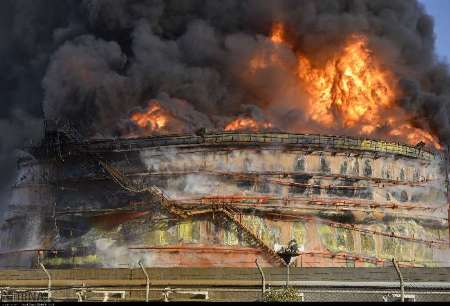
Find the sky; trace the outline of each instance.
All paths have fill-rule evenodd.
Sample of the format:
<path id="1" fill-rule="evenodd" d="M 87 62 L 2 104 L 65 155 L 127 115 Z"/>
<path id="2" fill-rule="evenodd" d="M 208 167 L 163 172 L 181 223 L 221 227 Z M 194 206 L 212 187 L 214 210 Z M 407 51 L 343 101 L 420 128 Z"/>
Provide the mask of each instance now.
<path id="1" fill-rule="evenodd" d="M 420 2 L 424 4 L 427 12 L 432 16 L 433 16 L 435 21 L 436 49 L 438 55 L 447 59 L 447 62 L 450 62 L 450 20 L 449 16 L 450 12 L 450 0 L 420 0 Z"/>

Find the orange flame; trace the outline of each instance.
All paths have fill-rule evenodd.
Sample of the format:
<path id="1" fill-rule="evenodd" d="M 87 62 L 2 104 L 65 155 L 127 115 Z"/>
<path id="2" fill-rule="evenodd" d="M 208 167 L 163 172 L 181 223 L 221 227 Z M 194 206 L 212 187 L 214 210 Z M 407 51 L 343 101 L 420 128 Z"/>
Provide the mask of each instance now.
<path id="1" fill-rule="evenodd" d="M 238 117 L 226 125 L 224 129 L 226 131 L 247 130 L 253 131 L 257 131 L 263 129 L 267 129 L 272 127 L 272 124 L 269 122 L 259 122 L 251 118 L 243 117 Z"/>
<path id="2" fill-rule="evenodd" d="M 394 75 L 388 70 L 384 68 L 367 46 L 367 38 L 361 35 L 352 35 L 342 50 L 327 61 L 323 67 L 317 68 L 312 65 L 309 59 L 302 55 L 298 55 L 298 75 L 301 85 L 306 91 L 309 97 L 307 104 L 307 112 L 311 120 L 327 128 L 358 128 L 358 133 L 362 135 L 371 135 L 381 128 L 388 128 L 387 136 L 392 136 L 414 145 L 422 140 L 440 149 L 439 140 L 429 132 L 412 126 L 407 121 L 408 116 L 394 105 L 398 90 L 394 84 L 396 84 Z M 388 113 L 391 117 L 386 119 Z"/>
<path id="3" fill-rule="evenodd" d="M 336 52 L 327 60 L 319 65 L 314 65 L 312 61 L 302 54 L 298 54 L 298 65 L 294 73 L 298 81 L 297 86 L 305 91 L 308 97 L 306 102 L 298 106 L 305 110 L 310 120 L 315 123 L 313 129 L 319 132 L 324 129 L 351 129 L 351 133 L 357 133 L 361 135 L 375 135 L 379 137 L 386 137 L 407 142 L 413 145 L 421 141 L 425 141 L 435 147 L 440 148 L 439 139 L 428 130 L 415 127 L 409 123 L 410 117 L 395 104 L 398 94 L 397 81 L 393 73 L 383 66 L 380 61 L 368 47 L 368 40 L 366 36 L 354 34 L 345 43 L 344 47 Z M 280 22 L 274 22 L 269 38 L 276 48 L 269 50 L 257 51 L 249 62 L 249 77 L 268 67 L 280 67 L 288 73 L 292 71 L 279 54 L 281 44 L 293 50 L 293 46 L 286 41 L 285 26 Z M 303 126 L 302 130 L 306 129 L 311 132 L 310 128 Z"/>
<path id="4" fill-rule="evenodd" d="M 250 72 L 253 76 L 258 70 L 264 69 L 273 64 L 282 65 L 283 64 L 277 53 L 271 52 L 259 52 L 259 49 L 250 60 L 249 64 Z M 272 32 L 270 37 L 270 41 L 274 44 L 277 45 L 285 43 L 284 25 L 279 22 L 275 22 L 272 27 Z"/>
<path id="5" fill-rule="evenodd" d="M 151 100 L 148 104 L 147 108 L 146 108 L 145 112 L 141 113 L 137 112 L 132 114 L 130 119 L 142 129 L 149 129 L 153 131 L 157 131 L 162 129 L 167 126 L 169 120 L 169 116 L 164 110 L 161 106 L 157 100 Z"/>
<path id="6" fill-rule="evenodd" d="M 279 44 L 284 42 L 284 32 L 285 32 L 283 24 L 279 22 L 275 22 L 272 27 L 272 31 L 271 36 L 270 38 L 273 43 L 278 44 Z"/>
<path id="7" fill-rule="evenodd" d="M 438 139 L 430 133 L 424 130 L 420 129 L 414 127 L 408 123 L 404 123 L 397 128 L 390 131 L 389 135 L 398 137 L 402 139 L 405 139 L 408 143 L 412 144 L 416 144 L 423 141 L 432 145 L 437 149 L 442 149 Z"/>
<path id="8" fill-rule="evenodd" d="M 392 105 L 396 96 L 396 89 L 393 84 L 393 77 L 389 71 L 383 69 L 376 59 L 367 48 L 367 38 L 355 35 L 349 41 L 346 47 L 338 55 L 327 62 L 322 69 L 313 68 L 309 60 L 303 56 L 299 56 L 299 63 L 298 74 L 303 85 L 310 97 L 308 110 L 311 119 L 328 127 L 334 124 L 339 119 L 345 127 L 351 127 L 358 124 L 365 127 L 362 132 L 373 132 L 382 120 L 383 110 Z"/>

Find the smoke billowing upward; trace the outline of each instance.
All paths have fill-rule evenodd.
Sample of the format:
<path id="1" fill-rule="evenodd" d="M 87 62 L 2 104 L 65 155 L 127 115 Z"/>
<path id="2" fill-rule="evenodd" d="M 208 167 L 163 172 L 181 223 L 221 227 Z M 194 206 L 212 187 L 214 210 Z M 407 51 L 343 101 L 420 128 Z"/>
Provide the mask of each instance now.
<path id="1" fill-rule="evenodd" d="M 195 0 L 188 1 L 136 0 L 31 1 L 5 0 L 0 2 L 0 53 L 2 110 L 0 120 L 2 131 L 0 151 L 0 168 L 10 164 L 11 151 L 25 140 L 36 136 L 35 122 L 41 118 L 72 120 L 86 136 L 95 137 L 121 136 L 128 130 L 130 114 L 137 111 L 145 111 L 151 101 L 157 101 L 176 121 L 176 131 L 190 132 L 200 127 L 223 128 L 231 118 L 246 115 L 262 121 L 270 121 L 275 128 L 299 132 L 307 128 L 317 132 L 322 127 L 312 120 L 304 109 L 307 92 L 298 84 L 297 73 L 291 68 L 298 66 L 298 53 L 320 66 L 338 50 L 343 48 L 346 40 L 353 34 L 361 34 L 367 37 L 367 44 L 385 68 L 392 72 L 397 82 L 398 94 L 394 105 L 407 113 L 410 123 L 419 128 L 428 128 L 446 144 L 450 141 L 449 115 L 450 89 L 450 76 L 447 65 L 438 61 L 434 53 L 433 20 L 415 0 L 274 0 L 270 1 L 242 0 L 217 1 Z M 268 38 L 275 22 L 284 26 L 285 45 L 276 45 Z M 273 60 L 266 65 L 256 63 L 257 73 L 248 68 L 256 54 Z M 350 126 L 336 131 L 357 135 L 358 127 Z M 331 127 L 323 132 L 333 132 Z"/>

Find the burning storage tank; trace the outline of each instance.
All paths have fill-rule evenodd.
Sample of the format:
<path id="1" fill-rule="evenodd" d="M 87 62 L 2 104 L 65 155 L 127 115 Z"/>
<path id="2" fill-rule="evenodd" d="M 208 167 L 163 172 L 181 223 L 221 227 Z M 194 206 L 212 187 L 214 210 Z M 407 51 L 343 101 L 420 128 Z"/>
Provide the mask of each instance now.
<path id="1" fill-rule="evenodd" d="M 252 267 L 257 257 L 264 266 L 276 266 L 284 264 L 276 251 L 295 238 L 300 255 L 291 261 L 293 265 L 308 267 L 325 266 L 379 266 L 395 257 L 402 265 L 419 266 L 445 266 L 449 264 L 448 240 L 447 201 L 445 185 L 445 162 L 441 154 L 398 143 L 350 137 L 266 132 L 215 132 L 201 131 L 196 134 L 90 141 L 79 139 L 67 128 L 53 129 L 47 124 L 46 136 L 41 146 L 30 149 L 33 156 L 20 160 L 20 171 L 13 203 L 14 213 L 3 226 L 5 244 L 11 250 L 40 250 L 40 261 L 54 267 L 73 266 L 108 266 L 135 265 L 142 259 L 147 266 L 166 267 L 176 266 L 193 267 L 221 266 L 226 267 Z M 31 241 L 35 245 L 18 245 L 19 241 Z M 35 254 L 31 253 L 22 260 L 35 260 Z M 11 253 L 17 261 L 17 253 Z"/>
<path id="2" fill-rule="evenodd" d="M 44 108 L 46 117 L 60 122 L 47 121 L 44 140 L 19 159 L 19 173 L 1 235 L 2 262 L 9 265 L 27 264 L 37 260 L 51 267 L 136 265 L 140 259 L 146 266 L 225 267 L 253 267 L 257 257 L 264 266 L 284 265 L 284 258 L 278 251 L 289 245 L 298 245 L 292 264 L 299 266 L 379 266 L 395 257 L 403 266 L 449 266 L 448 187 L 448 161 L 442 151 L 442 145 L 448 142 L 446 103 L 438 94 L 447 92 L 434 83 L 445 79 L 438 68 L 431 72 L 411 60 L 411 44 L 396 44 L 408 29 L 415 28 L 417 41 L 428 41 L 423 27 L 428 23 L 418 7 L 411 18 L 398 18 L 409 21 L 392 37 L 388 37 L 398 26 L 380 29 L 387 22 L 376 19 L 392 14 L 380 13 L 368 4 L 363 28 L 348 25 L 349 1 L 326 9 L 312 0 L 306 12 L 324 12 L 325 21 L 343 18 L 346 30 L 312 23 L 289 13 L 303 10 L 281 8 L 280 20 L 259 16 L 264 10 L 252 9 L 252 18 L 240 16 L 240 20 L 261 20 L 262 25 L 248 28 L 239 22 L 230 29 L 228 21 L 208 24 L 224 13 L 198 17 L 205 22 L 185 24 L 180 28 L 154 19 L 161 14 L 169 21 L 181 17 L 169 7 L 150 16 L 157 23 L 151 24 L 143 18 L 130 28 L 131 46 L 122 46 L 128 39 L 109 43 L 86 36 L 68 42 L 53 54 L 43 84 L 46 90 Z M 206 52 L 192 52 L 203 39 L 212 49 Z M 64 120 L 74 120 L 83 137 Z M 428 49 L 420 44 L 419 58 Z M 412 6 L 405 1 L 401 13 Z M 357 20 L 363 17 L 358 6 Z M 201 14 L 194 8 L 189 14 Z"/>

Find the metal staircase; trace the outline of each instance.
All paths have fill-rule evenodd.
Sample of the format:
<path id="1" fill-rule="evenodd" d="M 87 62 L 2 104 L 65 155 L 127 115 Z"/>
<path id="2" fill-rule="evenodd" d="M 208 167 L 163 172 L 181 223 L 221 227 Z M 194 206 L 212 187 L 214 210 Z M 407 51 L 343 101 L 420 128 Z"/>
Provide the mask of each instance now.
<path id="1" fill-rule="evenodd" d="M 124 189 L 130 192 L 137 193 L 146 193 L 150 195 L 152 200 L 158 202 L 171 213 L 181 218 L 185 218 L 190 216 L 190 214 L 176 205 L 174 201 L 172 201 L 165 196 L 161 189 L 156 186 L 138 186 L 124 175 L 120 171 L 104 162 L 105 161 L 98 160 L 99 163 L 110 175 L 115 182 Z"/>
<path id="2" fill-rule="evenodd" d="M 83 152 L 98 163 L 111 177 L 115 183 L 125 190 L 134 193 L 147 193 L 153 201 L 158 202 L 170 213 L 180 218 L 186 218 L 195 215 L 211 213 L 222 213 L 224 217 L 235 224 L 243 232 L 250 237 L 263 252 L 276 263 L 281 265 L 285 265 L 284 260 L 269 246 L 246 225 L 242 221 L 242 212 L 238 209 L 230 205 L 224 204 L 218 204 L 210 206 L 207 208 L 200 208 L 188 210 L 180 207 L 172 200 L 165 196 L 161 189 L 156 186 L 152 186 L 148 187 L 143 185 L 139 186 L 123 174 L 117 169 L 99 158 L 99 157 L 89 153 Z M 69 123 L 64 126 L 63 132 L 70 140 L 77 141 L 81 141 L 81 135 Z"/>
<path id="3" fill-rule="evenodd" d="M 237 209 L 229 205 L 224 205 L 221 211 L 227 219 L 237 225 L 240 230 L 244 232 L 251 237 L 254 242 L 256 242 L 257 246 L 264 251 L 265 254 L 269 257 L 275 262 L 281 265 L 286 265 L 285 261 L 269 246 L 259 237 L 246 225 L 242 222 L 241 217 L 241 212 Z"/>
<path id="4" fill-rule="evenodd" d="M 281 257 L 246 225 L 242 221 L 242 212 L 238 209 L 230 205 L 222 204 L 224 205 L 215 205 L 210 208 L 197 210 L 195 209 L 188 211 L 185 209 L 178 207 L 175 202 L 167 198 L 161 190 L 161 189 L 155 186 L 146 187 L 142 186 L 138 186 L 121 173 L 118 170 L 104 162 L 99 160 L 100 165 L 110 174 L 114 181 L 127 191 L 138 193 L 142 193 L 146 192 L 150 194 L 153 200 L 157 201 L 171 213 L 181 218 L 186 218 L 195 215 L 209 213 L 222 213 L 224 217 L 235 224 L 243 232 L 248 235 L 265 254 L 275 262 L 281 265 L 285 265 L 285 263 Z"/>

